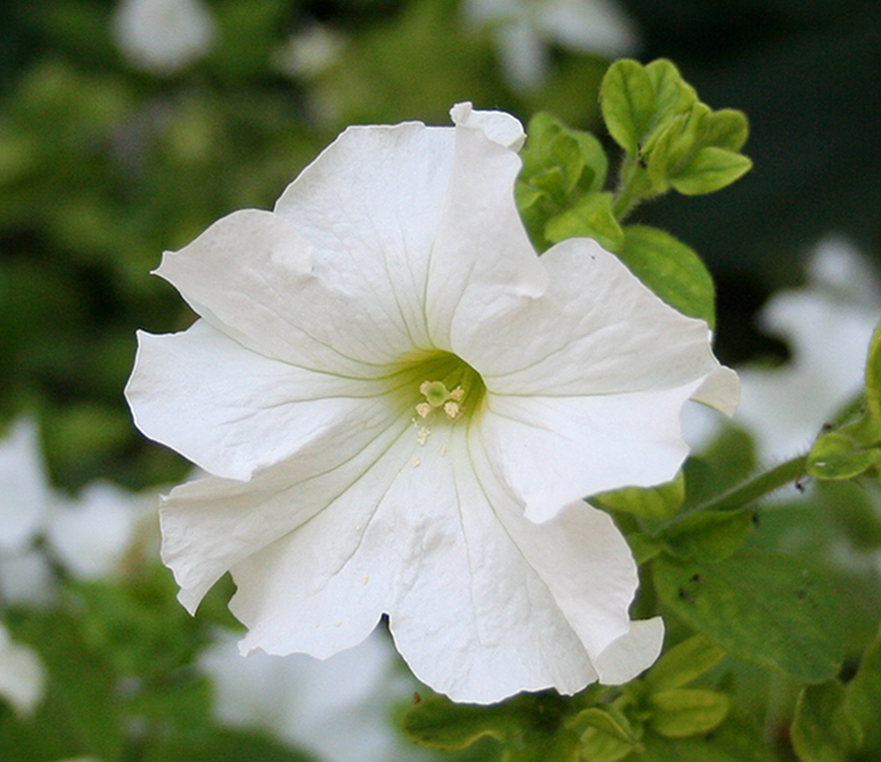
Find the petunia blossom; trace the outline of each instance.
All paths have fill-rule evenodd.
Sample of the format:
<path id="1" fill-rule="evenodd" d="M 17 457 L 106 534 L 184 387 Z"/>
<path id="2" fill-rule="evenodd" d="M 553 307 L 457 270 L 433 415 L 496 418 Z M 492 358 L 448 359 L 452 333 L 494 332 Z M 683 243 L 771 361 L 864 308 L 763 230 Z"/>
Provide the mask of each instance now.
<path id="1" fill-rule="evenodd" d="M 580 500 L 586 495 L 626 485 L 652 485 L 672 478 L 687 453 L 678 422 L 682 405 L 693 398 L 731 412 L 737 397 L 737 378 L 713 357 L 707 323 L 683 316 L 659 300 L 614 257 L 590 239 L 565 240 L 537 258 L 518 215 L 513 192 L 524 134 L 516 118 L 459 104 L 451 110 L 455 127 L 428 127 L 420 123 L 349 128 L 287 188 L 272 211 L 242 210 L 219 220 L 183 250 L 166 254 L 157 273 L 174 285 L 201 318 L 181 334 L 139 336 L 139 350 L 126 393 L 137 424 L 147 435 L 185 455 L 210 475 L 175 488 L 162 505 L 163 560 L 174 570 L 182 602 L 191 612 L 218 578 L 230 569 L 238 589 L 229 607 L 249 629 L 239 648 L 278 654 L 305 652 L 321 659 L 360 643 L 386 614 L 397 648 L 419 680 L 459 701 L 490 703 L 520 691 L 552 687 L 569 694 L 598 679 L 612 683 L 630 680 L 656 658 L 664 631 L 660 620 L 630 623 L 628 611 L 638 580 L 627 544 L 608 516 Z"/>

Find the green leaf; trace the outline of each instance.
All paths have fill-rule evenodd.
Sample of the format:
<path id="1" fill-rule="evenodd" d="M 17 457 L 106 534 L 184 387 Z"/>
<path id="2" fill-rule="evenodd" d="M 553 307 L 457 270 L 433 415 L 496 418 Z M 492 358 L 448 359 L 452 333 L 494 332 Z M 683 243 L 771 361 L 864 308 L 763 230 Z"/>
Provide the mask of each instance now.
<path id="1" fill-rule="evenodd" d="M 877 419 L 881 419 L 881 322 L 876 327 L 870 342 L 865 373 L 866 395 L 869 412 Z"/>
<path id="2" fill-rule="evenodd" d="M 850 753 L 858 748 L 862 741 L 862 729 L 845 706 L 845 688 L 836 680 L 818 685 L 806 686 L 801 692 L 797 701 L 791 731 L 793 747 L 802 762 L 846 762 Z"/>
<path id="3" fill-rule="evenodd" d="M 663 543 L 650 536 L 638 532 L 634 532 L 626 535 L 626 538 L 637 564 L 640 565 L 654 558 L 666 548 Z"/>
<path id="4" fill-rule="evenodd" d="M 678 191 L 686 195 L 695 195 L 711 193 L 733 183 L 751 169 L 752 161 L 741 154 L 722 148 L 709 146 L 700 149 L 686 167 L 670 176 L 670 183 Z"/>
<path id="5" fill-rule="evenodd" d="M 763 735 L 754 722 L 747 714 L 732 707 L 729 717 L 709 738 L 669 739 L 648 731 L 642 739 L 646 750 L 633 756 L 633 762 L 778 762 L 778 758 L 771 752 Z"/>
<path id="6" fill-rule="evenodd" d="M 632 747 L 638 744 L 639 739 L 626 716 L 614 705 L 608 705 L 604 707 L 595 706 L 584 710 L 573 719 L 573 723 L 584 723 L 595 729 L 629 745 Z"/>
<path id="7" fill-rule="evenodd" d="M 872 752 L 881 757 L 881 723 L 879 723 L 879 707 L 881 707 L 881 635 L 879 635 L 865 651 L 856 674 L 846 687 L 845 707 L 849 715 L 854 718 L 864 734 L 864 748 L 866 753 Z"/>
<path id="8" fill-rule="evenodd" d="M 649 226 L 633 225 L 624 228 L 624 246 L 617 252 L 619 257 L 640 280 L 662 299 L 685 315 L 702 319 L 713 329 L 715 322 L 715 290 L 711 276 L 702 261 L 692 249 L 665 232 Z"/>
<path id="9" fill-rule="evenodd" d="M 695 560 L 681 560 L 664 553 L 653 561 L 654 580 L 659 597 L 681 618 L 695 629 L 711 637 L 732 654 L 765 667 L 779 670 L 798 680 L 808 683 L 824 682 L 837 674 L 844 653 L 835 598 L 824 577 L 799 560 L 779 554 L 742 550 L 729 558 L 716 564 Z"/>
<path id="10" fill-rule="evenodd" d="M 590 502 L 604 509 L 624 512 L 653 519 L 667 519 L 676 514 L 685 499 L 685 475 L 680 471 L 672 481 L 655 487 L 647 488 L 628 487 L 599 494 L 590 498 Z"/>
<path id="11" fill-rule="evenodd" d="M 594 239 L 604 248 L 613 252 L 620 249 L 624 240 L 624 234 L 612 211 L 612 193 L 592 193 L 583 196 L 566 210 L 550 218 L 545 226 L 544 235 L 549 242 L 554 243 L 573 237 L 589 237 Z"/>
<path id="12" fill-rule="evenodd" d="M 658 129 L 648 146 L 648 174 L 652 184 L 658 192 L 664 192 L 669 189 L 671 178 L 679 174 L 693 159 L 702 146 L 702 139 L 706 132 L 706 124 L 711 112 L 710 107 L 698 101 L 687 114 L 679 115 Z"/>
<path id="13" fill-rule="evenodd" d="M 689 112 L 697 101 L 697 94 L 693 87 L 686 83 L 675 65 L 667 59 L 656 59 L 648 64 L 645 68 L 653 87 L 656 103 L 656 124 L 662 124 L 673 117 Z"/>
<path id="14" fill-rule="evenodd" d="M 665 540 L 671 553 L 679 557 L 697 559 L 710 562 L 723 561 L 741 548 L 753 526 L 753 514 L 749 511 L 744 509 L 733 511 L 703 511 L 684 516 L 660 533 L 659 539 Z"/>
<path id="15" fill-rule="evenodd" d="M 733 109 L 722 109 L 711 113 L 707 118 L 705 124 L 706 131 L 703 141 L 707 145 L 736 152 L 742 148 L 748 137 L 749 128 L 746 116 L 743 112 Z"/>
<path id="16" fill-rule="evenodd" d="M 466 748 L 483 736 L 489 736 L 501 741 L 506 740 L 522 732 L 526 724 L 523 715 L 510 703 L 488 706 L 480 706 L 464 704 L 456 704 L 441 696 L 431 696 L 421 701 L 404 716 L 403 729 L 405 736 L 414 743 L 445 750 L 456 750 Z"/>
<path id="17" fill-rule="evenodd" d="M 594 727 L 590 727 L 581 736 L 581 758 L 587 762 L 617 762 L 625 758 L 640 747 L 612 736 Z"/>
<path id="18" fill-rule="evenodd" d="M 644 140 L 656 108 L 655 95 L 651 79 L 645 69 L 639 62 L 629 59 L 623 59 L 617 61 L 610 66 L 603 79 L 600 92 L 602 113 L 608 130 L 613 139 L 631 156 L 638 155 L 640 143 Z"/>
<path id="19" fill-rule="evenodd" d="M 699 456 L 691 456 L 682 468 L 686 479 L 686 495 L 684 509 L 698 506 L 737 486 L 750 476 L 756 468 L 757 462 L 755 444 L 751 435 L 747 432 L 724 420 L 721 432 Z"/>
<path id="20" fill-rule="evenodd" d="M 727 696 L 712 690 L 693 688 L 675 688 L 651 694 L 648 702 L 653 710 L 650 720 L 650 727 L 656 732 L 668 738 L 682 738 L 706 734 L 718 727 L 724 720 L 730 708 L 730 702 Z"/>
<path id="21" fill-rule="evenodd" d="M 807 468 L 809 473 L 816 478 L 826 480 L 850 479 L 863 473 L 877 464 L 881 458 L 881 451 L 875 447 L 865 448 L 858 441 L 843 430 L 827 433 L 819 438 L 814 444 L 809 455 Z"/>
<path id="22" fill-rule="evenodd" d="M 608 157 L 599 139 L 589 132 L 574 130 L 568 131 L 577 141 L 581 151 L 582 161 L 585 169 L 582 173 L 579 184 L 584 192 L 600 192 L 604 188 L 608 171 Z M 590 176 L 586 170 L 590 170 Z"/>
<path id="23" fill-rule="evenodd" d="M 696 635 L 673 647 L 663 654 L 646 676 L 646 682 L 652 690 L 658 691 L 681 687 L 703 675 L 717 665 L 726 656 L 726 651 L 705 635 Z"/>
<path id="24" fill-rule="evenodd" d="M 539 731 L 527 732 L 524 739 L 522 748 L 507 749 L 503 757 L 503 762 L 578 762 L 581 743 L 578 735 L 574 732 L 561 726 L 552 735 Z"/>

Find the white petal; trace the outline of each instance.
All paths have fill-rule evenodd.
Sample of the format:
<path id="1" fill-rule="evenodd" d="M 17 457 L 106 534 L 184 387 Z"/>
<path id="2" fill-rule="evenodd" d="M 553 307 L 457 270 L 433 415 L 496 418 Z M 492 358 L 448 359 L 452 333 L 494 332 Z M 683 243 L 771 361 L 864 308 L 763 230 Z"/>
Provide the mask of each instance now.
<path id="1" fill-rule="evenodd" d="M 595 659 L 630 629 L 628 610 L 638 585 L 637 568 L 628 545 L 608 515 L 580 501 L 568 505 L 556 520 L 538 525 L 534 524 L 513 508 L 514 504 L 497 501 L 497 512 L 505 527 L 531 567 L 538 573 L 552 594 L 556 604 L 580 639 L 596 668 Z"/>
<path id="2" fill-rule="evenodd" d="M 600 682 L 607 685 L 619 685 L 629 682 L 654 663 L 661 651 L 664 637 L 664 625 L 661 617 L 655 617 L 648 620 L 632 621 L 628 632 L 610 644 L 593 662 L 600 676 Z"/>
<path id="3" fill-rule="evenodd" d="M 451 120 L 458 126 L 478 128 L 491 140 L 505 147 L 518 152 L 525 142 L 526 135 L 519 120 L 506 112 L 475 110 L 470 102 L 462 102 L 453 106 L 450 112 Z"/>
<path id="4" fill-rule="evenodd" d="M 484 444 L 500 480 L 509 485 L 526 507 L 526 517 L 539 523 L 554 517 L 567 504 L 584 496 L 623 486 L 651 486 L 671 479 L 689 451 L 681 432 L 680 411 L 700 382 L 693 382 L 682 387 L 616 395 L 612 394 L 577 397 L 521 397 L 488 395 L 485 412 L 480 416 L 480 428 Z"/>
<path id="5" fill-rule="evenodd" d="M 417 436 L 408 419 L 374 430 L 355 450 L 342 433 L 337 439 L 329 439 L 315 448 L 257 473 L 247 482 L 208 477 L 176 487 L 165 500 L 160 510 L 163 562 L 171 568 L 181 589 L 179 598 L 188 610 L 194 611 L 202 597 L 220 576 L 239 562 L 301 526 L 323 525 L 329 543 L 343 547 L 363 530 L 365 519 L 375 509 L 376 493 L 384 489 L 374 465 L 401 438 L 415 448 Z M 336 501 L 352 504 L 348 522 L 326 526 L 320 518 Z"/>
<path id="6" fill-rule="evenodd" d="M 693 400 L 715 408 L 730 417 L 735 414 L 740 398 L 740 381 L 738 375 L 731 369 L 720 365 L 712 371 L 704 380 L 701 385 L 692 396 Z"/>
<path id="7" fill-rule="evenodd" d="M 463 317 L 453 338 L 454 350 L 480 372 L 490 390 L 498 394 L 548 395 L 612 394 L 675 387 L 707 376 L 720 367 L 710 349 L 710 334 L 705 322 L 683 316 L 654 295 L 615 257 L 589 238 L 574 238 L 553 246 L 540 260 L 550 276 L 549 288 L 540 298 L 515 305 L 509 310 L 492 311 L 478 308 Z"/>
<path id="8" fill-rule="evenodd" d="M 242 345 L 266 356 L 308 368 L 365 378 L 382 372 L 382 364 L 396 359 L 413 346 L 398 313 L 387 279 L 380 284 L 370 283 L 372 271 L 384 269 L 380 251 L 371 262 L 325 262 L 326 251 L 316 250 L 285 217 L 267 211 L 243 210 L 221 218 L 179 253 L 167 252 L 157 273 L 174 285 L 201 316 Z M 344 270 L 354 282 L 344 282 Z"/>
<path id="9" fill-rule="evenodd" d="M 158 336 L 140 333 L 135 369 L 125 391 L 138 427 L 151 438 L 173 448 L 213 475 L 245 481 L 258 469 L 268 467 L 305 450 L 326 451 L 333 454 L 326 460 L 327 468 L 355 453 L 374 432 L 402 413 L 393 407 L 389 393 L 395 380 L 365 381 L 316 372 L 267 358 L 242 347 L 203 321 L 198 321 L 184 333 Z"/>
<path id="10" fill-rule="evenodd" d="M 385 611 L 398 648 L 418 679 L 460 701 L 490 703 L 522 690 L 536 690 L 552 686 L 565 693 L 575 692 L 597 677 L 587 653 L 600 651 L 627 631 L 627 609 L 636 585 L 635 566 L 625 543 L 607 516 L 585 505 L 567 513 L 566 521 L 535 526 L 522 517 L 522 510 L 495 480 L 484 463 L 478 480 L 462 426 L 449 433 L 434 432 L 422 448 L 402 439 L 368 477 L 382 498 L 370 515 L 364 514 L 360 484 L 297 530 L 232 569 L 238 590 L 230 608 L 250 629 L 241 646 L 244 652 L 258 647 L 271 653 L 304 652 L 323 657 L 361 641 Z"/>
<path id="11" fill-rule="evenodd" d="M 515 204 L 513 188 L 521 163 L 517 154 L 492 141 L 479 130 L 456 127 L 455 151 L 449 191 L 430 258 L 425 304 L 430 335 L 436 347 L 451 350 L 467 361 L 468 357 L 455 347 L 461 333 L 471 334 L 475 329 L 474 322 L 490 316 L 506 315 L 541 296 L 547 287 L 548 277 L 546 270 L 528 239 Z"/>
<path id="12" fill-rule="evenodd" d="M 334 333 L 326 339 L 336 347 L 340 341 L 350 355 L 380 362 L 400 359 L 389 354 L 389 348 L 400 354 L 399 336 L 405 336 L 410 348 L 426 348 L 432 344 L 426 332 L 425 289 L 440 216 L 450 189 L 450 177 L 456 131 L 452 128 L 431 128 L 416 122 L 393 126 L 350 127 L 289 185 L 275 206 L 276 214 L 291 222 L 312 248 L 312 273 L 328 293 L 327 304 L 321 305 L 321 318 Z M 379 346 L 371 332 L 389 336 L 387 347 Z"/>

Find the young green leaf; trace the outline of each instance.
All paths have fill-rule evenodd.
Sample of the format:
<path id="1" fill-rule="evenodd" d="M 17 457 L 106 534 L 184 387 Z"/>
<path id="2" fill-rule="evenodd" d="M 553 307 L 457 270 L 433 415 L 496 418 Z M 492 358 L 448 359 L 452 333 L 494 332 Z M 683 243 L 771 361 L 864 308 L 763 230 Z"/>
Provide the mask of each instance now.
<path id="1" fill-rule="evenodd" d="M 631 156 L 636 156 L 640 150 L 640 144 L 646 136 L 656 108 L 655 94 L 651 79 L 643 66 L 635 60 L 623 59 L 617 61 L 610 66 L 603 79 L 600 92 L 602 114 L 609 132 L 615 141 Z"/>
<path id="2" fill-rule="evenodd" d="M 654 580 L 659 596 L 678 616 L 695 629 L 711 637 L 732 654 L 765 667 L 779 670 L 798 680 L 808 683 L 823 682 L 837 674 L 843 655 L 843 646 L 835 597 L 823 576 L 798 559 L 782 555 L 743 549 L 720 563 L 679 559 L 663 553 L 653 561 Z"/>
<path id="3" fill-rule="evenodd" d="M 725 657 L 726 651 L 708 637 L 698 634 L 676 645 L 663 654 L 646 676 L 646 682 L 652 690 L 661 691 L 681 687 L 709 671 Z"/>
<path id="4" fill-rule="evenodd" d="M 709 146 L 700 149 L 692 160 L 681 170 L 670 176 L 670 183 L 679 192 L 686 195 L 695 195 L 711 193 L 733 183 L 749 171 L 752 166 L 752 161 L 741 154 L 722 148 Z"/>
<path id="5" fill-rule="evenodd" d="M 627 717 L 615 705 L 611 704 L 603 707 L 598 706 L 590 707 L 582 711 L 571 721 L 575 724 L 584 723 L 633 747 L 638 744 L 639 738 Z"/>
<path id="6" fill-rule="evenodd" d="M 683 738 L 700 735 L 705 735 L 719 726 L 727 716 L 730 706 L 730 700 L 724 694 L 707 689 L 687 688 L 676 688 L 651 694 L 649 698 L 652 713 L 649 724 L 654 731 L 668 738 Z"/>
<path id="7" fill-rule="evenodd" d="M 671 739 L 652 732 L 647 732 L 643 740 L 645 751 L 636 754 L 631 758 L 633 762 L 778 762 L 778 757 L 772 753 L 765 739 L 753 720 L 747 714 L 732 707 L 728 717 L 710 737 L 698 737 L 679 739 Z"/>
<path id="8" fill-rule="evenodd" d="M 667 59 L 657 59 L 647 64 L 645 68 L 653 87 L 656 105 L 656 123 L 661 123 L 681 114 L 688 113 L 697 101 L 697 94 L 693 87 L 686 83 L 675 65 Z"/>

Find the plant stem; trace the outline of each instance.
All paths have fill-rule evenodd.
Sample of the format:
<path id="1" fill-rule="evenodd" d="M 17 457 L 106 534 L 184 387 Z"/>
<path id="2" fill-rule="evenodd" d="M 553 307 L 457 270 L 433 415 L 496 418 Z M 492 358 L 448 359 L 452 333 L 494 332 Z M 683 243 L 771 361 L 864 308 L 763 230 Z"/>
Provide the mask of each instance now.
<path id="1" fill-rule="evenodd" d="M 621 179 L 620 187 L 613 201 L 612 211 L 616 219 L 620 224 L 642 201 L 657 195 L 652 186 L 647 173 L 639 164 L 630 159 L 626 159 L 621 171 Z"/>
<path id="2" fill-rule="evenodd" d="M 784 462 L 738 486 L 706 502 L 695 507 L 690 513 L 701 511 L 716 511 L 735 510 L 743 507 L 751 503 L 789 483 L 796 481 L 807 474 L 806 468 L 808 456 L 802 455 Z"/>

